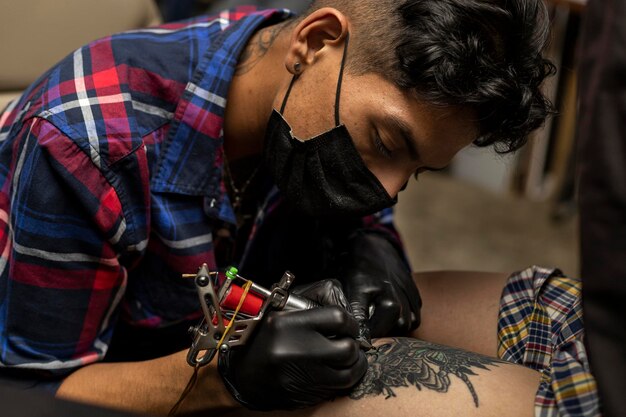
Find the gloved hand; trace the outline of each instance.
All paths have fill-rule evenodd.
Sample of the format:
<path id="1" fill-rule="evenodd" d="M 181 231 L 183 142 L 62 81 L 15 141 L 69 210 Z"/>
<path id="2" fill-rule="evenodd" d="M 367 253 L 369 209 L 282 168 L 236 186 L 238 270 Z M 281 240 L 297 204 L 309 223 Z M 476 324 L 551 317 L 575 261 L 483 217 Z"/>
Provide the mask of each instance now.
<path id="1" fill-rule="evenodd" d="M 351 313 L 351 307 L 342 289 L 341 283 L 335 279 L 326 279 L 311 283 L 297 286 L 291 291 L 292 293 L 303 296 L 321 305 L 333 305 L 338 306 Z"/>
<path id="2" fill-rule="evenodd" d="M 372 337 L 398 336 L 405 335 L 420 325 L 421 298 L 410 271 L 397 250 L 382 234 L 358 231 L 348 241 L 347 251 L 344 253 L 340 270 L 340 278 L 345 294 L 349 301 L 355 318 L 359 321 L 360 331 L 359 336 L 368 340 Z"/>
<path id="3" fill-rule="evenodd" d="M 358 322 L 343 308 L 335 305 L 300 311 L 270 311 L 258 326 L 257 331 L 246 345 L 219 354 L 219 370 L 226 386 L 234 397 L 247 408 L 260 410 L 298 408 L 313 405 L 348 391 L 360 380 L 367 370 L 367 361 L 356 340 L 358 333 Z M 336 282 L 329 280 L 313 284 L 301 290 L 300 294 L 320 303 L 337 302 L 347 304 Z"/>

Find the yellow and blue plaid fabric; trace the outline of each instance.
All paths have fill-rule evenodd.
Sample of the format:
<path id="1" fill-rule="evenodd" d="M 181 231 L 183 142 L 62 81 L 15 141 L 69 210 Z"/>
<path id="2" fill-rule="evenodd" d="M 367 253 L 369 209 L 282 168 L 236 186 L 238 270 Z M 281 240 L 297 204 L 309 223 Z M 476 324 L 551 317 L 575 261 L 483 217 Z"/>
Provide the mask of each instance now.
<path id="1" fill-rule="evenodd" d="M 584 334 L 580 280 L 564 276 L 558 269 L 550 269 L 534 266 L 511 275 L 501 297 L 498 324 L 498 356 L 504 360 L 520 364 L 541 372 L 542 378 L 535 400 L 535 417 L 600 416 L 600 408 L 596 382 L 591 373 L 584 343 Z"/>

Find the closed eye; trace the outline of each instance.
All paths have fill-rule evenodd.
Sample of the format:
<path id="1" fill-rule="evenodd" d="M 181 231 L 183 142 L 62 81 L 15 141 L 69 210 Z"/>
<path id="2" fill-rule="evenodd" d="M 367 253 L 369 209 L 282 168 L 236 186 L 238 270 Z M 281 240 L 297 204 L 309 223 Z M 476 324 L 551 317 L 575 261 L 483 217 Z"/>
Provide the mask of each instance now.
<path id="1" fill-rule="evenodd" d="M 377 130 L 373 136 L 373 141 L 375 149 L 383 156 L 388 159 L 392 159 L 392 151 L 386 146 L 385 145 L 379 135 L 378 131 Z"/>

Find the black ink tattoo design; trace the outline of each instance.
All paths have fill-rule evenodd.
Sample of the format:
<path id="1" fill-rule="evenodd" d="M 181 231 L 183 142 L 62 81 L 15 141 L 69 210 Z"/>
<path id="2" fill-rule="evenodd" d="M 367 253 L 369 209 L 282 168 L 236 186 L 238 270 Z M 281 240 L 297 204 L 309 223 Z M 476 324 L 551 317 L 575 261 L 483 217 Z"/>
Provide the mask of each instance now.
<path id="1" fill-rule="evenodd" d="M 489 370 L 488 366 L 497 366 L 497 363 L 505 363 L 497 359 L 448 347 L 425 342 L 417 339 L 399 338 L 393 338 L 367 354 L 369 366 L 367 373 L 357 387 L 350 393 L 350 398 L 357 400 L 367 396 L 385 395 L 387 399 L 397 396 L 392 388 L 415 386 L 419 391 L 423 387 L 440 392 L 447 392 L 451 383 L 450 376 L 455 376 L 461 379 L 469 389 L 476 407 L 480 406 L 478 396 L 469 378 L 476 374 L 471 368 Z"/>
<path id="2" fill-rule="evenodd" d="M 252 69 L 263 57 L 268 51 L 278 36 L 284 25 L 282 22 L 269 27 L 262 29 L 256 34 L 252 38 L 241 54 L 236 68 L 235 75 L 241 75 L 246 73 Z"/>

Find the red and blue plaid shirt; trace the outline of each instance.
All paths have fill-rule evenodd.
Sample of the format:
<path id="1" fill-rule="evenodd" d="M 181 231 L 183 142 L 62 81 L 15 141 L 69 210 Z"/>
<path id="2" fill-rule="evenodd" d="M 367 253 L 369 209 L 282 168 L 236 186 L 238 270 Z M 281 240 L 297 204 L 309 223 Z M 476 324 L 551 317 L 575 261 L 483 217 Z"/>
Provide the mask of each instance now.
<path id="1" fill-rule="evenodd" d="M 0 355 L 0 367 L 44 370 L 59 375 L 102 359 L 107 352 L 115 324 L 120 318 L 142 327 L 161 327 L 197 316 L 199 307 L 192 283 L 181 279 L 181 273 L 193 272 L 203 263 L 217 269 L 212 245 L 215 222 L 235 222 L 222 179 L 223 143 L 223 119 L 229 86 L 240 52 L 257 28 L 288 18 L 289 12 L 240 10 L 147 29 L 132 31 L 101 39 L 73 52 L 34 83 L 22 96 L 0 113 Z M 390 210 L 369 220 L 371 227 L 392 229 Z"/>

